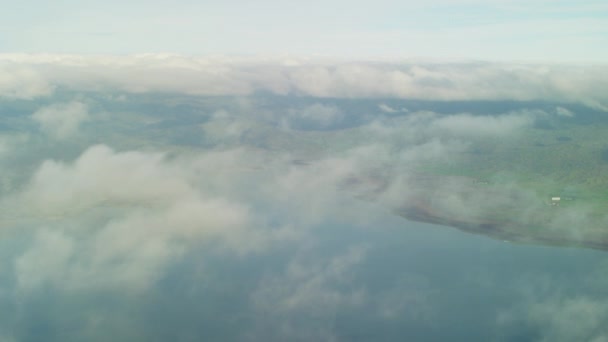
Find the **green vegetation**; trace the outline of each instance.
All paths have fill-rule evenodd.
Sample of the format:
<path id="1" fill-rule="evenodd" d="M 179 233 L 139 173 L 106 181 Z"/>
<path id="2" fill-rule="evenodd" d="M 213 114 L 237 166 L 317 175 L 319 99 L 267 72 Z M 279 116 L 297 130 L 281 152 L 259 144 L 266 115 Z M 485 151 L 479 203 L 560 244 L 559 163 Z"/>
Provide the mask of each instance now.
<path id="1" fill-rule="evenodd" d="M 607 125 L 582 125 L 570 124 L 558 129 L 549 130 L 530 128 L 509 139 L 484 142 L 483 146 L 475 146 L 449 163 L 437 161 L 423 165 L 418 170 L 440 175 L 454 175 L 470 177 L 482 184 L 492 185 L 501 184 L 516 184 L 523 188 L 533 190 L 540 196 L 548 199 L 554 195 L 563 198 L 559 205 L 568 206 L 583 203 L 593 206 L 598 214 L 602 213 L 608 205 L 608 159 L 605 155 L 608 144 Z"/>
<path id="2" fill-rule="evenodd" d="M 608 196 L 608 126 L 604 123 L 592 125 L 574 123 L 556 125 L 551 129 L 528 128 L 509 138 L 473 143 L 468 150 L 448 161 L 437 160 L 421 165 L 417 171 L 444 177 L 459 176 L 474 180 L 476 191 L 483 193 L 491 189 L 504 189 L 505 197 L 512 190 L 529 193 L 533 197 L 510 206 L 468 203 L 472 206 L 485 206 L 483 215 L 465 217 L 459 222 L 446 223 L 461 229 L 512 241 L 545 243 L 558 245 L 581 246 L 603 249 L 608 248 L 608 222 L 607 218 Z M 488 223 L 497 223 L 497 227 L 485 230 L 479 227 L 488 227 Z M 447 214 L 439 209 L 434 214 L 441 216 Z M 560 197 L 559 201 L 552 201 L 551 197 Z"/>

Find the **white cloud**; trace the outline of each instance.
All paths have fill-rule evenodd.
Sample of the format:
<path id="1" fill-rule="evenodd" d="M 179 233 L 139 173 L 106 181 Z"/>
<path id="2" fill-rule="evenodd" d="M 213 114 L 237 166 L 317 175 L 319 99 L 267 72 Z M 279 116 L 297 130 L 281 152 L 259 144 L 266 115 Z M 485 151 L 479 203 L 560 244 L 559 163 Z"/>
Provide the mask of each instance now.
<path id="1" fill-rule="evenodd" d="M 390 113 L 394 113 L 398 111 L 397 110 L 385 104 L 379 104 L 378 107 L 384 112 Z"/>
<path id="2" fill-rule="evenodd" d="M 47 228 L 38 231 L 36 239 L 17 260 L 16 269 L 20 289 L 27 292 L 48 284 L 67 291 L 101 288 L 138 291 L 153 286 L 169 265 L 195 246 L 207 245 L 211 248 L 228 251 L 235 255 L 265 251 L 277 242 L 286 242 L 299 239 L 302 235 L 294 226 L 297 222 L 270 225 L 264 211 L 252 211 L 251 206 L 260 204 L 247 198 L 254 195 L 259 202 L 270 201 L 280 188 L 276 183 L 261 179 L 254 189 L 243 189 L 243 184 L 255 185 L 256 174 L 249 171 L 248 166 L 257 156 L 238 150 L 203 153 L 186 158 L 169 159 L 163 154 L 132 151 L 116 152 L 104 145 L 98 145 L 89 148 L 73 162 L 44 161 L 22 193 L 5 199 L 1 209 L 18 208 L 19 215 L 35 220 L 32 229 L 42 224 Z"/>
<path id="3" fill-rule="evenodd" d="M 0 161 L 5 157 L 15 153 L 19 146 L 22 146 L 27 143 L 30 138 L 28 134 L 24 133 L 16 133 L 10 132 L 8 133 L 0 134 Z"/>
<path id="4" fill-rule="evenodd" d="M 116 153 L 105 145 L 98 145 L 89 148 L 72 164 L 49 160 L 44 162 L 33 177 L 29 189 L 24 195 L 27 201 L 33 209 L 43 212 L 60 212 L 95 206 L 105 202 L 123 204 L 152 204 L 156 201 L 163 203 L 169 203 L 179 197 L 186 196 L 193 191 L 180 170 L 164 162 L 162 154 L 155 154 L 132 151 L 128 152 Z"/>
<path id="5" fill-rule="evenodd" d="M 321 129 L 328 128 L 340 122 L 344 118 L 345 114 L 338 107 L 319 104 L 313 104 L 300 109 L 290 109 L 287 114 L 282 116 L 281 121 L 282 126 L 286 128 L 291 128 L 293 127 L 298 128 Z"/>
<path id="6" fill-rule="evenodd" d="M 191 243 L 209 240 L 228 247 L 235 252 L 248 251 L 256 242 L 256 232 L 248 231 L 248 225 L 252 224 L 250 215 L 246 207 L 229 201 L 213 199 L 184 199 L 168 207 L 155 210 L 133 210 L 123 218 L 110 221 L 84 242 L 89 250 L 79 253 L 80 261 L 71 265 L 69 276 L 64 287 L 77 289 L 81 288 L 86 289 L 101 287 L 136 289 L 145 289 L 154 285 L 157 279 L 163 275 L 167 266 L 189 249 Z"/>
<path id="7" fill-rule="evenodd" d="M 259 308 L 273 312 L 292 311 L 302 310 L 317 313 L 329 314 L 341 305 L 358 304 L 363 300 L 362 293 L 357 290 L 343 294 L 336 287 L 342 283 L 348 281 L 351 269 L 363 260 L 367 251 L 363 246 L 351 247 L 346 253 L 321 262 L 309 264 L 301 260 L 294 260 L 288 266 L 284 275 L 264 280 L 254 294 L 252 299 Z"/>
<path id="8" fill-rule="evenodd" d="M 468 114 L 451 115 L 443 117 L 438 117 L 430 124 L 432 129 L 437 129 L 444 133 L 453 134 L 463 137 L 474 137 L 478 136 L 493 137 L 501 137 L 512 136 L 517 133 L 522 129 L 532 125 L 537 114 L 529 112 L 512 113 L 496 116 L 475 116 Z"/>
<path id="9" fill-rule="evenodd" d="M 279 275 L 266 277 L 259 283 L 257 289 L 251 294 L 251 300 L 255 310 L 261 317 L 271 317 L 271 320 L 260 320 L 260 326 L 256 327 L 261 335 L 267 337 L 269 333 L 267 325 L 272 322 L 271 336 L 278 340 L 333 340 L 334 319 L 337 311 L 362 306 L 366 300 L 365 291 L 354 286 L 350 286 L 350 280 L 355 273 L 354 268 L 366 258 L 366 248 L 362 246 L 353 246 L 345 252 L 324 260 L 302 260 L 298 258 L 291 261 L 283 273 Z M 248 334 L 254 339 L 260 339 L 256 336 L 257 331 L 253 331 Z"/>
<path id="10" fill-rule="evenodd" d="M 578 298 L 568 298 L 534 304 L 529 307 L 528 316 L 530 321 L 539 325 L 543 332 L 543 336 L 542 341 L 566 341 L 583 340 L 600 342 L 601 341 L 608 341 L 608 331 L 604 328 L 603 324 L 608 317 L 608 303 L 590 298 L 580 297 Z"/>
<path id="11" fill-rule="evenodd" d="M 498 326 L 507 332 L 511 329 L 517 330 L 526 326 L 537 334 L 537 340 L 542 342 L 555 341 L 559 342 L 574 341 L 608 341 L 608 332 L 605 328 L 604 322 L 608 317 L 608 304 L 605 300 L 586 295 L 575 296 L 562 294 L 557 291 L 552 295 L 548 297 L 537 294 L 538 297 L 531 297 L 525 302 L 517 304 L 509 310 L 500 312 L 497 318 Z"/>
<path id="12" fill-rule="evenodd" d="M 548 65 L 539 64 L 451 62 L 447 63 L 411 61 L 387 62 L 348 62 L 337 60 L 299 58 L 294 64 L 294 58 L 260 58 L 192 57 L 176 55 L 163 55 L 101 56 L 89 57 L 73 55 L 6 55 L 0 55 L 0 64 L 8 70 L 27 70 L 27 77 L 7 77 L 0 89 L 4 94 L 18 94 L 23 92 L 22 80 L 31 79 L 42 85 L 25 92 L 29 97 L 49 94 L 52 87 L 57 86 L 89 91 L 116 90 L 130 92 L 164 92 L 209 95 L 247 95 L 259 90 L 282 94 L 288 93 L 319 97 L 339 97 L 350 98 L 388 97 L 433 100 L 549 100 L 583 103 L 604 110 L 608 107 L 608 98 L 603 90 L 607 85 L 608 68 L 604 66 Z"/>
<path id="13" fill-rule="evenodd" d="M 60 232 L 56 232 L 44 230 L 37 234 L 31 248 L 18 258 L 16 260 L 15 265 L 17 276 L 17 285 L 19 289 L 26 291 L 44 285 L 55 285 L 59 284 L 64 280 L 65 274 L 65 267 L 74 253 L 74 240 Z"/>
<path id="14" fill-rule="evenodd" d="M 37 122 L 46 133 L 57 139 L 65 139 L 77 133 L 80 125 L 82 123 L 89 119 L 88 106 L 83 103 L 74 101 L 68 103 L 51 105 L 38 110 L 32 115 L 32 119 Z"/>
<path id="15" fill-rule="evenodd" d="M 366 159 L 365 155 L 356 154 L 351 158 L 332 158 L 304 166 L 292 166 L 287 158 L 277 156 L 269 163 L 249 151 L 233 150 L 202 153 L 187 157 L 169 158 L 165 154 L 133 151 L 117 152 L 104 145 L 97 145 L 89 148 L 71 162 L 47 160 L 39 167 L 21 194 L 4 199 L 3 209 L 18 208 L 17 213 L 34 221 L 33 228 L 43 225 L 47 228 L 37 231 L 35 240 L 18 258 L 16 269 L 19 288 L 25 293 L 47 285 L 69 291 L 99 289 L 118 289 L 138 291 L 153 285 L 169 266 L 194 246 L 209 245 L 237 255 L 268 250 L 275 243 L 303 240 L 308 229 L 328 217 L 340 216 L 339 211 L 347 209 L 338 202 L 337 185 L 362 167 L 358 164 Z M 327 270 L 329 278 L 342 269 L 344 264 L 362 257 L 362 251 L 352 251 L 346 261 L 341 258 L 334 260 Z M 264 164 L 266 168 L 259 172 L 251 167 Z M 279 225 L 268 223 L 279 218 Z"/>
<path id="16" fill-rule="evenodd" d="M 393 108 L 386 104 L 382 103 L 378 105 L 378 108 L 382 111 L 388 113 L 394 113 L 401 112 L 406 113 L 410 111 L 407 108 L 403 107 L 402 107 L 398 109 Z"/>
<path id="17" fill-rule="evenodd" d="M 563 107 L 559 106 L 555 108 L 555 111 L 558 116 L 567 117 L 574 117 L 574 113 L 571 111 Z"/>
<path id="18" fill-rule="evenodd" d="M 0 99 L 1 97 L 16 99 L 31 99 L 37 97 L 51 95 L 54 89 L 49 80 L 45 76 L 33 68 L 23 65 L 2 64 L 0 61 Z"/>

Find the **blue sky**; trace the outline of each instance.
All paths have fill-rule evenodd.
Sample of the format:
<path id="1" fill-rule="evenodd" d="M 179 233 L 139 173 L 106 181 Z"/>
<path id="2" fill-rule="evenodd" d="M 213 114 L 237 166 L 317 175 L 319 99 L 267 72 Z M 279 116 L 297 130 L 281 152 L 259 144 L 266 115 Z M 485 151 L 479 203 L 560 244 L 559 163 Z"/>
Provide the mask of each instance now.
<path id="1" fill-rule="evenodd" d="M 428 0 L 423 2 L 407 0 L 347 1 L 343 0 L 294 2 L 273 0 L 249 1 L 190 1 L 172 2 L 164 0 L 148 1 L 80 1 L 68 0 L 53 2 L 26 0 L 4 4 L 0 20 L 0 52 L 27 52 L 117 54 L 148 52 L 171 52 L 187 54 L 266 54 L 323 55 L 352 58 L 404 57 L 463 58 L 498 60 L 586 61 L 601 62 L 608 59 L 608 3 L 601 0 L 578 1 Z"/>

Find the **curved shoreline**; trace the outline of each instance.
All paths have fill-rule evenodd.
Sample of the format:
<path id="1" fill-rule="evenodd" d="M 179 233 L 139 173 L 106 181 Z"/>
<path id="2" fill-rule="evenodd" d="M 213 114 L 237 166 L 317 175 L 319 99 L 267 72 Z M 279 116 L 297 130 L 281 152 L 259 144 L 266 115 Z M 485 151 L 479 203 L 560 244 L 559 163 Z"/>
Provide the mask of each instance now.
<path id="1" fill-rule="evenodd" d="M 485 221 L 475 222 L 466 221 L 444 216 L 432 210 L 430 206 L 426 205 L 421 200 L 409 206 L 400 208 L 393 213 L 413 221 L 451 227 L 469 233 L 486 236 L 494 239 L 517 243 L 534 244 L 565 247 L 587 248 L 597 250 L 608 251 L 608 241 L 594 241 L 587 239 L 583 239 L 575 240 L 557 236 L 538 236 L 518 233 L 513 229 L 503 229 L 509 227 L 510 223 Z"/>

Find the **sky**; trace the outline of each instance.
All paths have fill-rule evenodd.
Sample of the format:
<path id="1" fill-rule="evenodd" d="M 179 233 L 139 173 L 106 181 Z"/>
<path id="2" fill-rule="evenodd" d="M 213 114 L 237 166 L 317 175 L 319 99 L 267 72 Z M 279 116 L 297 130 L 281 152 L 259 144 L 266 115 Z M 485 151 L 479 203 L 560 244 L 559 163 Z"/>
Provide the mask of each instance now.
<path id="1" fill-rule="evenodd" d="M 431 0 L 422 2 L 409 0 L 349 1 L 344 0 L 293 2 L 275 0 L 249 1 L 129 1 L 82 1 L 68 0 L 53 2 L 25 1 L 5 3 L 0 18 L 0 52 L 99 54 L 128 54 L 146 52 L 169 52 L 193 55 L 319 55 L 355 59 L 420 57 L 446 59 L 466 59 L 601 63 L 608 59 L 608 4 L 603 0 L 569 1 L 533 0 L 529 1 Z"/>

